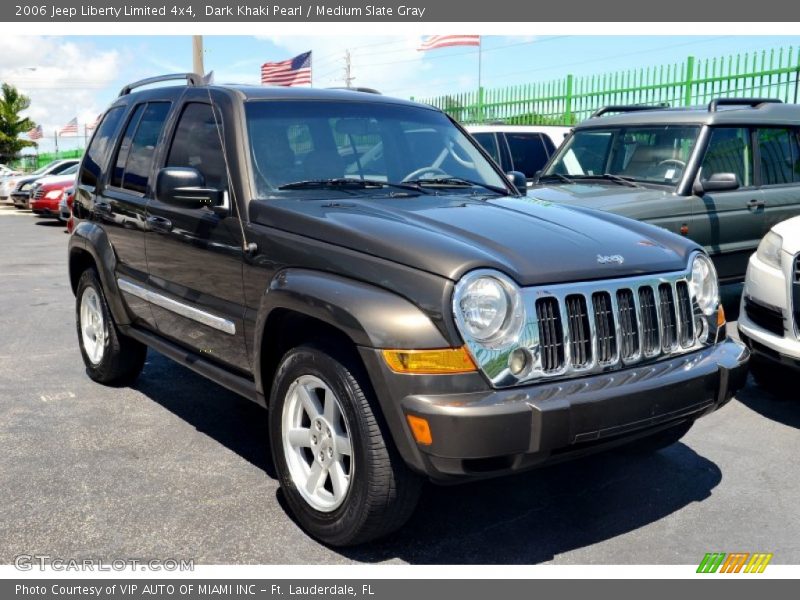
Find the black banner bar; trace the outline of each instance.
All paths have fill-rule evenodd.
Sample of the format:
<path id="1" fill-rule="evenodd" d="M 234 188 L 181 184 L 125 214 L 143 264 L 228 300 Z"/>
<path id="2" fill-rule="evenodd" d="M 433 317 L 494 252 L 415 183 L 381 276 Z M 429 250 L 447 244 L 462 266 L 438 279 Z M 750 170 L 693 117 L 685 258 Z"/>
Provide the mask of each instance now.
<path id="1" fill-rule="evenodd" d="M 751 1 L 729 0 L 725 3 L 708 0 L 672 0 L 668 3 L 655 3 L 638 0 L 575 0 L 567 6 L 563 3 L 548 1 L 527 2 L 518 0 L 419 0 L 395 1 L 335 0 L 331 2 L 309 2 L 301 0 L 260 1 L 254 0 L 206 0 L 198 1 L 176 0 L 62 0 L 47 2 L 13 0 L 0 4 L 0 21 L 19 22 L 214 22 L 415 22 L 563 22 L 567 21 L 602 22 L 672 21 L 680 22 L 788 22 L 800 20 L 800 4 L 776 0 L 760 0 L 756 9 Z"/>

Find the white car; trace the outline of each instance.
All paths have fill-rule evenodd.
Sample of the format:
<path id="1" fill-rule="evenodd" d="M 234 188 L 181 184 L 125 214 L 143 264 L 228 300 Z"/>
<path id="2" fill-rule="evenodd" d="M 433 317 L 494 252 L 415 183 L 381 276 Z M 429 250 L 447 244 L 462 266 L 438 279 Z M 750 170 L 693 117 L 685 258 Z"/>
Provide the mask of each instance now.
<path id="1" fill-rule="evenodd" d="M 788 386 L 790 377 L 796 380 L 800 367 L 800 216 L 776 224 L 763 239 L 756 252 L 749 259 L 738 324 L 740 336 L 752 351 L 751 371 L 758 384 L 780 395 L 797 394 L 796 390 Z"/>
<path id="2" fill-rule="evenodd" d="M 467 125 L 465 128 L 505 172 L 518 171 L 524 174 L 530 187 L 537 172 L 541 170 L 571 131 L 570 127 L 556 126 L 518 126 L 497 124 L 499 125 Z"/>

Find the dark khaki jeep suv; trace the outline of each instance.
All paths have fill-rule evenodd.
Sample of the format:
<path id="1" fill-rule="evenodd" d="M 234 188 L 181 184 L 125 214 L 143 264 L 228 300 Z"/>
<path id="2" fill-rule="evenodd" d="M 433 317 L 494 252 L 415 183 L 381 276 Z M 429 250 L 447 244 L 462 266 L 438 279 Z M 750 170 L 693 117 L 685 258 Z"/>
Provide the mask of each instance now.
<path id="1" fill-rule="evenodd" d="M 700 246 L 660 228 L 596 211 L 555 206 L 525 198 L 461 127 L 437 109 L 364 92 L 208 85 L 190 73 L 186 85 L 137 89 L 168 77 L 127 85 L 105 114 L 90 143 L 79 172 L 74 210 L 77 223 L 69 243 L 69 272 L 76 299 L 77 337 L 89 377 L 102 384 L 123 385 L 141 374 L 148 346 L 267 408 L 272 454 L 289 509 L 310 534 L 332 545 L 356 544 L 400 528 L 413 512 L 423 479 L 444 482 L 499 475 L 622 444 L 654 449 L 676 442 L 696 419 L 721 407 L 744 382 L 748 350 L 726 336 L 714 266 Z"/>

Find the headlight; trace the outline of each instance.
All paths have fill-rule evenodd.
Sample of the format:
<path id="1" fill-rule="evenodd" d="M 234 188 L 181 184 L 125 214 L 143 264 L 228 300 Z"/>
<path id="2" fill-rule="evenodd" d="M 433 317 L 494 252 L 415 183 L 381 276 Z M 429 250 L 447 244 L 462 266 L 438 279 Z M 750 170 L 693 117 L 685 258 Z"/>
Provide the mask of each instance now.
<path id="1" fill-rule="evenodd" d="M 771 230 L 762 240 L 759 245 L 757 251 L 757 256 L 761 261 L 778 269 L 781 269 L 781 251 L 783 243 L 782 237 Z"/>
<path id="2" fill-rule="evenodd" d="M 45 198 L 53 200 L 58 199 L 62 196 L 63 192 L 63 190 L 51 190 L 45 194 Z"/>
<path id="3" fill-rule="evenodd" d="M 454 295 L 453 306 L 454 315 L 459 329 L 463 335 L 487 347 L 496 348 L 505 346 L 516 341 L 520 333 L 525 319 L 524 308 L 520 292 L 515 283 L 502 274 L 488 271 L 477 271 L 467 275 L 458 282 Z"/>
<path id="4" fill-rule="evenodd" d="M 716 271 L 711 260 L 705 254 L 698 254 L 692 262 L 690 288 L 693 297 L 704 314 L 711 316 L 717 308 L 719 300 L 719 289 Z"/>

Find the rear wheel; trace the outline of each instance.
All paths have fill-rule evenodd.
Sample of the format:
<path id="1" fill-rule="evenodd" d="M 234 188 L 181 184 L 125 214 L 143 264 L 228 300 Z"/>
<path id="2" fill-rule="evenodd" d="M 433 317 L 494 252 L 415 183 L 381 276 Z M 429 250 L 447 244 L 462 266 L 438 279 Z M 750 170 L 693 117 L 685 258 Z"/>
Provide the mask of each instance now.
<path id="1" fill-rule="evenodd" d="M 678 442 L 690 430 L 694 423 L 693 419 L 658 432 L 649 436 L 635 440 L 626 445 L 622 446 L 622 450 L 629 453 L 642 454 L 652 453 L 668 447 Z"/>
<path id="2" fill-rule="evenodd" d="M 345 354 L 330 353 L 313 346 L 302 346 L 289 351 L 283 358 L 275 376 L 270 401 L 270 437 L 274 461 L 288 506 L 300 525 L 311 535 L 332 546 L 354 545 L 376 539 L 401 527 L 411 515 L 417 503 L 421 486 L 421 479 L 411 472 L 385 437 L 379 420 L 373 410 L 372 393 L 357 362 Z"/>
<path id="3" fill-rule="evenodd" d="M 126 385 L 134 381 L 141 371 L 144 365 L 147 349 L 143 344 L 120 333 L 113 319 L 102 290 L 102 286 L 95 270 L 90 268 L 83 272 L 80 278 L 76 293 L 76 323 L 80 349 L 89 377 L 95 381 L 108 385 Z"/>

